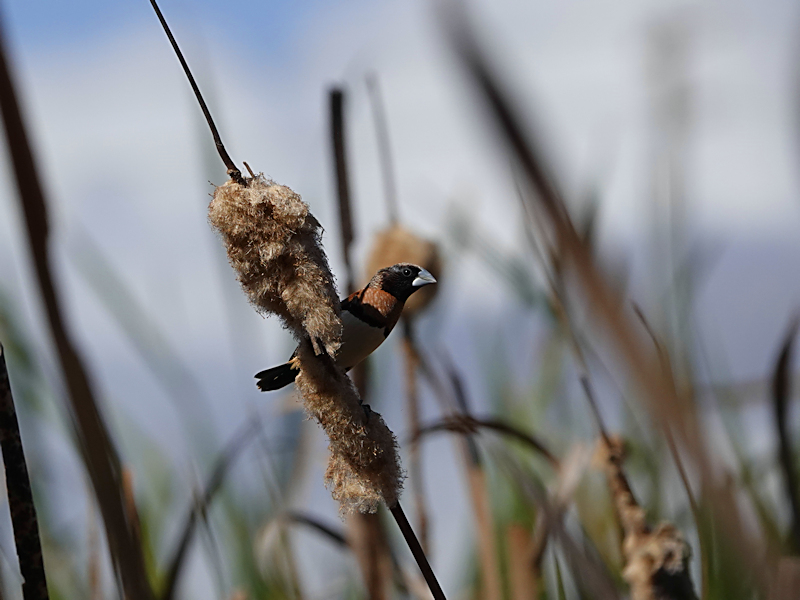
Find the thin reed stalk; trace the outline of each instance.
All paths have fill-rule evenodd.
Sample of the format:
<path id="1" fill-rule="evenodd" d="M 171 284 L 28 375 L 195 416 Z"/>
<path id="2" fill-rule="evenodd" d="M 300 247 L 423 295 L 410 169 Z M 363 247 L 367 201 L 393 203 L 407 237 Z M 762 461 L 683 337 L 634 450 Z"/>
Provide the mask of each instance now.
<path id="1" fill-rule="evenodd" d="M 422 548 L 417 538 L 400 505 L 399 502 L 388 508 L 389 509 L 402 533 L 407 544 L 412 553 L 429 588 L 433 596 L 434 600 L 446 600 L 445 596 L 441 588 Z"/>
<path id="2" fill-rule="evenodd" d="M 350 250 L 354 240 L 354 234 L 350 196 L 350 190 L 346 156 L 344 107 L 345 101 L 344 91 L 340 88 L 334 88 L 329 91 L 330 105 L 331 133 L 332 148 L 334 159 L 340 222 L 342 251 L 347 273 L 346 286 L 348 293 L 355 291 L 355 277 L 350 254 Z"/>
<path id="3" fill-rule="evenodd" d="M 366 76 L 366 83 L 369 94 L 373 117 L 384 187 L 384 195 L 390 224 L 394 225 L 399 222 L 399 212 L 394 170 L 385 107 L 378 78 L 374 72 Z"/>
<path id="4" fill-rule="evenodd" d="M 669 449 L 688 499 L 698 537 L 701 568 L 701 600 L 708 600 L 710 592 L 709 585 L 711 573 L 710 568 L 709 546 L 707 536 L 703 534 L 703 517 L 700 506 L 694 494 L 686 471 L 671 430 L 667 424 L 662 424 L 662 429 Z M 671 359 L 663 344 L 659 340 L 654 330 L 638 305 L 633 304 L 633 309 L 652 341 L 657 353 L 663 370 L 674 387 L 674 379 Z"/>
<path id="5" fill-rule="evenodd" d="M 54 283 L 49 262 L 49 231 L 46 201 L 9 70 L 4 41 L 0 31 L 0 103 L 7 141 L 37 280 L 67 391 L 82 457 L 88 471 L 104 521 L 113 563 L 126 595 L 137 600 L 151 600 L 153 596 L 145 568 L 141 545 L 126 511 L 122 488 L 122 470 L 119 458 L 109 433 L 99 411 L 87 372 L 66 329 L 57 290 Z"/>
<path id="6" fill-rule="evenodd" d="M 787 421 L 791 391 L 790 378 L 795 341 L 800 320 L 796 316 L 788 328 L 775 365 L 772 381 L 772 392 L 773 406 L 779 449 L 778 461 L 780 466 L 784 482 L 785 491 L 791 513 L 791 520 L 789 540 L 788 546 L 793 554 L 800 554 L 800 501 L 797 475 Z"/>
<path id="7" fill-rule="evenodd" d="M 443 419 L 437 422 L 422 427 L 417 434 L 419 438 L 438 432 L 447 431 L 468 435 L 474 435 L 480 429 L 488 429 L 521 442 L 541 456 L 555 469 L 559 469 L 559 460 L 547 447 L 542 441 L 518 428 L 499 419 L 489 419 L 461 416 L 456 416 Z"/>
<path id="8" fill-rule="evenodd" d="M 0 445 L 5 473 L 6 486 L 15 544 L 21 573 L 23 579 L 22 590 L 24 600 L 45 600 L 49 598 L 36 512 L 32 494 L 30 480 L 7 370 L 3 345 L 0 342 Z"/>
<path id="9" fill-rule="evenodd" d="M 228 176 L 234 181 L 244 186 L 244 180 L 239 169 L 234 163 L 225 148 L 209 110 L 187 63 L 161 11 L 155 0 L 150 1 L 181 65 L 199 104 L 211 132 L 216 147 L 221 159 L 226 167 Z"/>
<path id="10" fill-rule="evenodd" d="M 407 421 L 409 433 L 412 440 L 408 454 L 408 476 L 414 495 L 414 505 L 418 534 L 422 548 L 427 554 L 429 550 L 428 535 L 428 521 L 425 496 L 424 475 L 422 470 L 421 449 L 417 441 L 421 427 L 418 388 L 417 384 L 418 356 L 414 349 L 415 340 L 414 335 L 414 322 L 413 317 L 403 318 L 403 351 L 405 366 Z"/>
<path id="11" fill-rule="evenodd" d="M 511 600 L 535 600 L 539 595 L 539 589 L 540 573 L 536 570 L 532 570 L 526 560 L 528 548 L 531 543 L 531 533 L 529 528 L 521 525 L 512 523 L 506 527 L 505 538 L 508 564 L 509 594 Z"/>

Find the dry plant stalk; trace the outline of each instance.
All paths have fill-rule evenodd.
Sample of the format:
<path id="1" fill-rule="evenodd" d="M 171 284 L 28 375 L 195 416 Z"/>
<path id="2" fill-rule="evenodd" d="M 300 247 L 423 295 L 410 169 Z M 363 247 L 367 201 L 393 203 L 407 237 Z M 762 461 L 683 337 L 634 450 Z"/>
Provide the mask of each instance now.
<path id="1" fill-rule="evenodd" d="M 16 411 L 5 360 L 4 348 L 0 341 L 0 443 L 10 515 L 21 576 L 23 580 L 22 591 L 24 600 L 45 600 L 49 599 L 36 511 Z"/>
<path id="2" fill-rule="evenodd" d="M 631 587 L 631 600 L 697 600 L 689 573 L 689 561 L 691 557 L 691 548 L 677 529 L 671 523 L 662 523 L 652 530 L 647 523 L 644 510 L 637 503 L 622 468 L 625 456 L 622 440 L 617 436 L 611 436 L 608 440 L 600 439 L 595 456 L 595 462 L 605 472 L 617 515 L 623 531 L 622 553 L 626 562 L 622 575 Z"/>
<path id="3" fill-rule="evenodd" d="M 296 381 L 307 412 L 316 419 L 328 435 L 330 458 L 326 474 L 326 483 L 343 512 L 375 512 L 381 500 L 390 506 L 396 503 L 401 488 L 402 476 L 395 437 L 378 414 L 366 411 L 350 379 L 335 366 L 331 358 L 339 347 L 342 327 L 339 315 L 339 302 L 325 253 L 320 243 L 321 227 L 298 194 L 259 175 L 244 180 L 244 185 L 231 180 L 216 189 L 209 210 L 209 221 L 221 234 L 231 263 L 245 292 L 259 311 L 278 315 L 300 343 L 294 359 L 300 372 Z"/>
<path id="4" fill-rule="evenodd" d="M 412 438 L 416 438 L 421 428 L 417 373 L 419 366 L 419 357 L 414 348 L 414 328 L 412 319 L 406 319 L 404 323 L 403 350 L 405 366 L 407 419 L 409 431 Z M 415 442 L 410 445 L 408 456 L 408 477 L 413 487 L 418 536 L 421 544 L 426 554 L 429 550 L 428 539 L 428 519 L 426 507 L 424 482 L 421 459 L 421 449 L 419 444 Z"/>
<path id="5" fill-rule="evenodd" d="M 800 558 L 793 556 L 783 556 L 777 562 L 777 568 L 775 574 L 771 579 L 768 600 L 791 600 L 797 597 L 797 591 L 800 590 Z"/>
<path id="6" fill-rule="evenodd" d="M 531 532 L 530 528 L 517 523 L 512 523 L 506 527 L 506 547 L 508 562 L 508 572 L 510 595 L 511 600 L 531 600 L 539 597 L 539 585 L 540 573 L 538 569 L 531 569 L 526 559 L 531 542 Z"/>
<path id="7" fill-rule="evenodd" d="M 353 553 L 361 569 L 365 591 L 365 598 L 369 600 L 388 600 L 392 598 L 394 567 L 386 533 L 383 529 L 379 514 L 359 514 L 350 515 L 347 521 L 347 532 L 346 543 Z"/>

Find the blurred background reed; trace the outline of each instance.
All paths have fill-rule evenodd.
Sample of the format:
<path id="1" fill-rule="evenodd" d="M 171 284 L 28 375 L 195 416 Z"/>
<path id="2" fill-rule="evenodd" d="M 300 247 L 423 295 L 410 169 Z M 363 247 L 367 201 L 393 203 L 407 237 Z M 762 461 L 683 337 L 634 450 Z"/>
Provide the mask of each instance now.
<path id="1" fill-rule="evenodd" d="M 798 8 L 789 2 L 470 2 L 469 11 L 480 49 L 518 116 L 516 131 L 534 143 L 547 177 L 539 189 L 466 63 L 452 15 L 427 2 L 364 1 L 265 3 L 174 0 L 162 5 L 203 89 L 231 154 L 301 194 L 326 229 L 324 240 L 342 295 L 399 252 L 438 265 L 439 292 L 395 333 L 357 377 L 369 401 L 398 435 L 408 477 L 402 501 L 449 598 L 589 598 L 627 595 L 621 526 L 601 463 L 591 462 L 603 429 L 626 442 L 624 473 L 651 526 L 667 520 L 683 533 L 693 552 L 689 567 L 698 598 L 790 597 L 800 578 L 796 467 L 798 448 L 793 321 L 800 303 L 798 132 Z M 232 599 L 425 597 L 412 560 L 387 516 L 343 522 L 322 482 L 326 441 L 290 392 L 258 394 L 251 375 L 288 357 L 295 344 L 273 319 L 263 320 L 248 305 L 205 218 L 210 192 L 225 179 L 200 112 L 147 2 L 8 2 L 2 8 L 6 44 L 50 210 L 52 265 L 66 320 L 123 465 L 123 494 L 133 508 L 150 585 L 159 597 Z M 80 453 L 33 274 L 13 177 L 0 173 L 0 329 L 33 484 L 51 598 L 119 598 L 102 521 Z M 585 273 L 599 274 L 654 363 L 636 363 L 618 343 L 627 329 L 609 326 L 596 288 L 586 285 Z M 22 597 L 11 526 L 6 507 L 0 510 L 0 590 L 4 598 Z M 543 205 L 548 181 L 568 210 L 577 236 L 570 247 Z M 338 163 L 332 132 L 338 109 L 343 133 Z"/>

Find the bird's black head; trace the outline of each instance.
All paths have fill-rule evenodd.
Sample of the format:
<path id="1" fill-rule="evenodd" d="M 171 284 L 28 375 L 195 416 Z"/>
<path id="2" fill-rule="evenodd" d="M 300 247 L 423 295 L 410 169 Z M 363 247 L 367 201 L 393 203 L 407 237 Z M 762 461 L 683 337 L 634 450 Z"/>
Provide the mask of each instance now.
<path id="1" fill-rule="evenodd" d="M 436 283 L 436 279 L 426 270 L 416 265 L 408 263 L 401 263 L 382 269 L 375 275 L 370 285 L 374 285 L 398 299 L 404 302 L 412 294 L 423 286 Z"/>

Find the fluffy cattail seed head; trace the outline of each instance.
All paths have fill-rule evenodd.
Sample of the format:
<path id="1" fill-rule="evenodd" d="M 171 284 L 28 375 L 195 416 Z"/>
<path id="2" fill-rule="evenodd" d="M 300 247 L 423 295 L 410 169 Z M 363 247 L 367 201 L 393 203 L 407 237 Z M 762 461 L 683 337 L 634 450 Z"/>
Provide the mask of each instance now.
<path id="1" fill-rule="evenodd" d="M 437 280 L 441 280 L 442 264 L 438 246 L 434 243 L 420 237 L 401 225 L 395 224 L 377 234 L 367 262 L 367 269 L 370 277 L 381 269 L 400 263 L 410 263 L 418 265 L 429 271 Z M 404 315 L 409 317 L 415 315 L 427 306 L 434 298 L 440 286 L 424 286 L 406 301 L 404 309 Z"/>
<path id="2" fill-rule="evenodd" d="M 375 512 L 381 500 L 390 506 L 397 501 L 403 477 L 400 466 L 395 437 L 378 414 L 363 406 L 351 380 L 333 365 L 329 357 L 316 357 L 308 343 L 301 343 L 294 359 L 301 369 L 295 382 L 304 400 L 305 408 L 323 426 L 329 437 L 330 458 L 325 478 L 332 495 L 340 504 L 342 512 Z"/>
<path id="3" fill-rule="evenodd" d="M 344 512 L 374 512 L 381 501 L 390 506 L 397 501 L 403 479 L 398 456 L 396 439 L 379 414 L 365 410 L 350 379 L 336 367 L 331 357 L 340 346 L 342 326 L 339 314 L 339 302 L 320 238 L 321 227 L 298 194 L 259 175 L 245 181 L 245 185 L 230 181 L 216 189 L 209 210 L 209 221 L 220 233 L 225 244 L 230 262 L 251 302 L 261 312 L 277 314 L 300 342 L 293 362 L 300 371 L 295 381 L 307 412 L 316 419 L 328 435 L 330 455 L 325 482 Z"/>
<path id="4" fill-rule="evenodd" d="M 339 302 L 325 255 L 320 245 L 321 227 L 301 197 L 289 188 L 258 175 L 246 180 L 246 187 L 230 180 L 216 189 L 209 210 L 209 222 L 221 234 L 231 264 L 252 304 L 261 312 L 277 314 L 298 340 L 308 336 L 318 354 L 322 347 L 329 354 L 334 354 L 340 345 L 341 323 L 339 316 Z"/>

